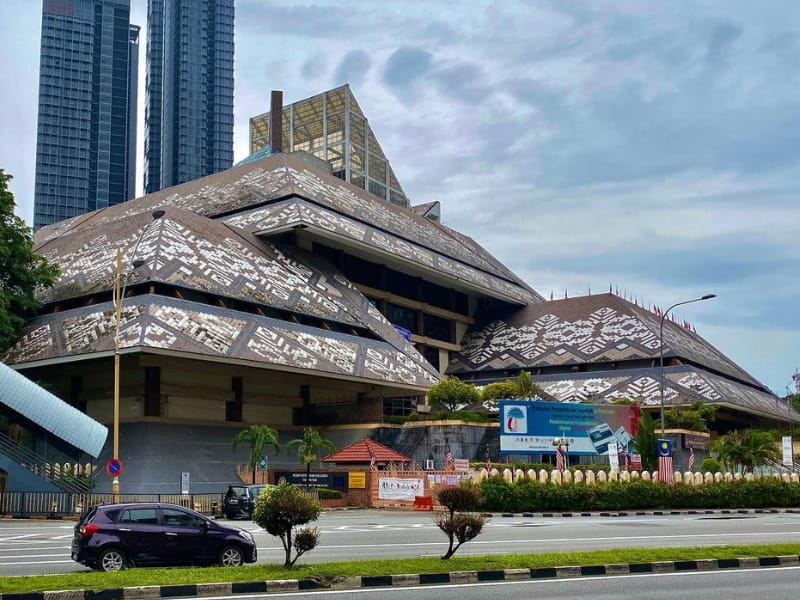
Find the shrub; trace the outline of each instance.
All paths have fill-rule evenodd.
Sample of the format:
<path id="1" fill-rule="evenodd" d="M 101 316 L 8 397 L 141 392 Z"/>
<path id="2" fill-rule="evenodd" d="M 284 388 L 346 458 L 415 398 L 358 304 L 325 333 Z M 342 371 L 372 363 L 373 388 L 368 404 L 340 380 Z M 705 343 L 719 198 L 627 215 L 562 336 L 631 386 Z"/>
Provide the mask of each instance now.
<path id="1" fill-rule="evenodd" d="M 704 473 L 708 472 L 713 473 L 721 472 L 722 468 L 721 464 L 717 458 L 711 457 L 706 457 L 701 461 L 700 468 L 700 472 Z"/>
<path id="2" fill-rule="evenodd" d="M 339 490 L 329 489 L 325 488 L 317 489 L 318 493 L 319 500 L 341 499 L 343 496 L 343 492 Z"/>
<path id="3" fill-rule="evenodd" d="M 482 515 L 465 512 L 477 510 L 481 502 L 481 496 L 480 489 L 474 485 L 468 483 L 453 487 L 443 488 L 436 493 L 438 503 L 445 507 L 444 510 L 438 510 L 434 515 L 434 523 L 448 536 L 449 546 L 442 559 L 449 559 L 462 544 L 473 539 L 480 534 L 487 519 Z"/>
<path id="4" fill-rule="evenodd" d="M 291 568 L 300 556 L 317 545 L 319 538 L 317 528 L 306 528 L 295 531 L 296 527 L 317 519 L 323 508 L 299 488 L 288 484 L 283 483 L 271 488 L 266 488 L 254 502 L 253 521 L 272 535 L 277 537 L 281 540 L 285 553 L 284 567 Z M 292 559 L 292 547 L 296 553 Z"/>

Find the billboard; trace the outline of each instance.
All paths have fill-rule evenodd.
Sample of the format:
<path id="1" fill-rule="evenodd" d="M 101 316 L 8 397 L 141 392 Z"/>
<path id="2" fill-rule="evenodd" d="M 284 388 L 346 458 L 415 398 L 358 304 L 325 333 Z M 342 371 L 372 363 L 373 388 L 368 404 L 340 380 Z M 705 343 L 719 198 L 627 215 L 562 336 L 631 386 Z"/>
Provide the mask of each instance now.
<path id="1" fill-rule="evenodd" d="M 638 407 L 632 406 L 512 400 L 500 400 L 501 427 L 500 432 L 500 454 L 554 454 L 556 449 L 553 445 L 554 438 L 566 438 L 569 444 L 568 451 L 570 455 L 607 455 L 610 443 L 615 441 L 619 449 L 627 448 L 636 432 L 638 421 Z"/>

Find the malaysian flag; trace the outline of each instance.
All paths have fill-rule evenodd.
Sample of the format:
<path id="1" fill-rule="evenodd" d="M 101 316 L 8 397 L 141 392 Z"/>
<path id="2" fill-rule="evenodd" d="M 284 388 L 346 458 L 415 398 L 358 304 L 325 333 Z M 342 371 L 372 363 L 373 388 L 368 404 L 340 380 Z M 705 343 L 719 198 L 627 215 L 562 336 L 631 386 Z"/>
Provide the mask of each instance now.
<path id="1" fill-rule="evenodd" d="M 453 454 L 451 450 L 449 443 L 446 448 L 446 452 L 445 471 L 454 471 L 454 461 Z"/>
<path id="2" fill-rule="evenodd" d="M 556 450 L 556 470 L 560 472 L 564 471 L 566 466 L 565 453 L 563 447 L 559 445 Z"/>
<path id="3" fill-rule="evenodd" d="M 672 441 L 664 439 L 659 439 L 657 443 L 658 451 L 658 481 L 665 483 L 670 486 L 674 486 L 673 462 Z"/>
<path id="4" fill-rule="evenodd" d="M 370 455 L 370 464 L 369 468 L 370 472 L 377 472 L 377 460 L 373 450 L 371 448 L 369 449 Z"/>
<path id="5" fill-rule="evenodd" d="M 689 446 L 688 469 L 689 473 L 694 473 L 695 460 L 695 456 L 693 446 Z"/>
<path id="6" fill-rule="evenodd" d="M 486 467 L 487 473 L 490 473 L 492 468 L 492 464 L 490 456 L 488 447 L 487 446 L 486 453 Z"/>

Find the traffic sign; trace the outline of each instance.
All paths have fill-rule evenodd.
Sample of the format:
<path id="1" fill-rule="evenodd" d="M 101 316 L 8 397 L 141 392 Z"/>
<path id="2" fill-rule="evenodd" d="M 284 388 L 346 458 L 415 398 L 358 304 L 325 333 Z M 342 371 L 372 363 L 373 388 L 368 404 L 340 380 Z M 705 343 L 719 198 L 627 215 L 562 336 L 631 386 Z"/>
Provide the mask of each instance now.
<path id="1" fill-rule="evenodd" d="M 120 475 L 123 471 L 123 466 L 122 462 L 118 459 L 109 459 L 106 464 L 106 471 L 110 476 L 115 477 Z"/>

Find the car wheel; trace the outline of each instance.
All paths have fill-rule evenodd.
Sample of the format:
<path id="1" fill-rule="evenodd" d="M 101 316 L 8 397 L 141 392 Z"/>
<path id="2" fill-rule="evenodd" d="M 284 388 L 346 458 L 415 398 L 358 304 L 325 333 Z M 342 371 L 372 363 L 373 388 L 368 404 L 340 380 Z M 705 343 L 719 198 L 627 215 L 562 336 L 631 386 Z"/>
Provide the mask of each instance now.
<path id="1" fill-rule="evenodd" d="M 99 556 L 96 565 L 97 569 L 101 571 L 110 572 L 119 571 L 125 568 L 126 564 L 125 554 L 120 550 L 116 548 L 107 548 L 102 551 Z"/>
<path id="2" fill-rule="evenodd" d="M 238 546 L 232 545 L 227 545 L 222 551 L 220 555 L 220 565 L 224 567 L 236 567 L 241 566 L 244 562 L 244 558 L 241 550 Z"/>

